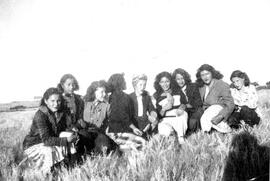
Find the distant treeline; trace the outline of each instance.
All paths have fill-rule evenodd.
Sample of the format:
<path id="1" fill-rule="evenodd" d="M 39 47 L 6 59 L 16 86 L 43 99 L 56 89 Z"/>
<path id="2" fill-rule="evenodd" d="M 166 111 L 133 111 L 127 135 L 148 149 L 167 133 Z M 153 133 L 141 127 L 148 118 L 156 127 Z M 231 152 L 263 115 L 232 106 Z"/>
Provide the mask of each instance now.
<path id="1" fill-rule="evenodd" d="M 17 101 L 9 103 L 1 104 L 0 105 L 0 112 L 19 111 L 20 111 L 31 108 L 37 108 L 39 105 L 40 101 L 39 100 L 35 100 L 33 101 Z"/>

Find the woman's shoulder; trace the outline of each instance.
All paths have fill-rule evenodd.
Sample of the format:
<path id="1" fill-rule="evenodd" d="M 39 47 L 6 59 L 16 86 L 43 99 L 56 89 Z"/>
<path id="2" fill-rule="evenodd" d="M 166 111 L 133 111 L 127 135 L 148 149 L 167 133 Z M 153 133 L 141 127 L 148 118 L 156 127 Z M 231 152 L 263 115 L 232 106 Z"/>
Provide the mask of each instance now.
<path id="1" fill-rule="evenodd" d="M 215 79 L 215 83 L 216 81 L 215 85 L 218 87 L 225 88 L 229 89 L 230 88 L 229 84 L 224 81 L 221 79 Z"/>
<path id="2" fill-rule="evenodd" d="M 44 106 L 40 106 L 39 108 L 34 115 L 34 121 L 37 121 L 43 119 L 47 119 L 49 114 L 50 114 L 48 110 L 49 109 Z"/>

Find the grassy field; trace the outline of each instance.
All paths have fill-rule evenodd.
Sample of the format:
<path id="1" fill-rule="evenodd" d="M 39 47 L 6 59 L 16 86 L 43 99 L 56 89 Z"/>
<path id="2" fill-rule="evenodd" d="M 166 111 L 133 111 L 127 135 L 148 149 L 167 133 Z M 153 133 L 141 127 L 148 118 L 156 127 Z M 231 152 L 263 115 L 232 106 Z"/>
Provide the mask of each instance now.
<path id="1" fill-rule="evenodd" d="M 170 180 L 193 180 L 206 181 L 211 180 L 216 181 L 221 180 L 230 142 L 234 134 L 236 134 L 242 130 L 238 130 L 230 134 L 223 134 L 215 132 L 208 134 L 199 132 L 188 137 L 187 142 L 181 146 L 176 145 L 173 138 L 164 138 L 158 136 L 151 140 L 145 148 L 141 151 L 128 153 L 119 159 L 112 156 L 104 157 L 98 157 L 88 161 L 83 165 L 70 171 L 65 170 L 59 175 L 64 181 L 89 180 L 115 180 L 142 181 L 155 180 L 159 181 Z M 0 166 L 2 177 L 0 180 L 15 180 L 17 176 L 16 169 L 16 165 L 21 158 L 22 152 L 21 144 L 24 137 L 27 133 L 35 110 L 0 113 Z M 260 143 L 270 146 L 270 92 L 267 90 L 261 90 L 259 93 L 259 105 L 258 112 L 262 119 L 261 123 L 250 131 L 257 136 Z M 31 172 L 27 172 L 24 180 L 44 180 L 44 176 Z"/>

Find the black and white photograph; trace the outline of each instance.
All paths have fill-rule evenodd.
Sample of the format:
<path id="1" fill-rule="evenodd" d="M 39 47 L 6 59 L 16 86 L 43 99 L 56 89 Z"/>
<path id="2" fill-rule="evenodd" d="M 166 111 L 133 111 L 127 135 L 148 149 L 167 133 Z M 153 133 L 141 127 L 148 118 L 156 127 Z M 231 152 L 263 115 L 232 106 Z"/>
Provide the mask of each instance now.
<path id="1" fill-rule="evenodd" d="M 1 84 L 0 99 L 0 181 L 30 181 L 34 180 L 63 181 L 79 181 L 84 180 L 107 181 L 268 181 L 270 170 L 270 73 L 269 69 L 270 55 L 270 0 L 189 0 L 14 0 L 0 0 L 0 80 Z"/>

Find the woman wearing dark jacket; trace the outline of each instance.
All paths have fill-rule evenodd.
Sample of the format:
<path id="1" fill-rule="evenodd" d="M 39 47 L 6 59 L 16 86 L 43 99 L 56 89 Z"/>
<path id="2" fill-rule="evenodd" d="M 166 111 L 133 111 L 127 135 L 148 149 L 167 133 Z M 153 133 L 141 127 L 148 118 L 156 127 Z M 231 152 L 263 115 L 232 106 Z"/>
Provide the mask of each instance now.
<path id="1" fill-rule="evenodd" d="M 70 117 L 68 113 L 66 113 L 62 106 L 63 100 L 61 93 L 55 88 L 49 88 L 45 92 L 41 101 L 41 104 L 33 119 L 29 134 L 25 138 L 23 142 L 23 146 L 25 158 L 20 165 L 27 165 L 35 169 L 43 171 L 44 173 L 48 173 L 55 164 L 70 156 L 72 143 L 76 142 L 78 138 L 77 138 L 76 134 L 71 134 L 67 137 L 59 137 L 60 133 L 70 129 L 72 122 Z"/>
<path id="2" fill-rule="evenodd" d="M 62 76 L 58 85 L 57 86 L 60 92 L 61 92 L 64 99 L 64 100 L 63 104 L 67 112 L 71 115 L 72 121 L 74 123 L 74 127 L 76 127 L 76 129 L 80 129 L 85 128 L 86 125 L 84 121 L 83 120 L 84 102 L 81 96 L 77 94 L 75 94 L 75 91 L 79 90 L 79 85 L 77 79 L 71 74 L 66 74 Z"/>
<path id="3" fill-rule="evenodd" d="M 111 94 L 109 97 L 110 111 L 108 125 L 108 131 L 107 135 L 109 135 L 116 143 L 120 145 L 120 148 L 124 149 L 124 147 L 128 149 L 137 148 L 141 147 L 145 141 L 142 137 L 141 139 L 142 134 L 143 134 L 141 130 L 136 127 L 134 123 L 134 109 L 132 101 L 129 95 L 123 92 L 126 88 L 126 83 L 123 74 L 114 74 L 109 78 L 108 83 Z M 132 145 L 128 145 L 129 142 Z M 138 144 L 136 143 L 141 142 Z"/>
<path id="4" fill-rule="evenodd" d="M 200 127 L 200 119 L 203 113 L 203 109 L 202 108 L 203 104 L 197 84 L 191 82 L 190 76 L 189 73 L 184 70 L 185 69 L 178 68 L 173 72 L 172 76 L 173 78 L 181 89 L 184 94 L 187 101 L 186 108 L 186 110 L 188 114 L 188 132 L 191 133 L 196 131 L 201 128 Z"/>
<path id="5" fill-rule="evenodd" d="M 134 107 L 134 124 L 142 131 L 145 136 L 150 136 L 157 128 L 157 114 L 151 98 L 147 91 L 145 91 L 146 84 L 147 80 L 147 76 L 143 74 L 139 75 L 137 75 L 133 77 L 132 82 L 134 88 L 134 92 L 130 94 Z"/>
<path id="6" fill-rule="evenodd" d="M 187 122 L 188 116 L 186 110 L 185 112 L 187 102 L 184 94 L 178 86 L 176 86 L 176 82 L 172 78 L 171 74 L 167 72 L 160 72 L 156 77 L 154 85 L 156 92 L 154 93 L 154 97 L 156 100 L 156 106 L 158 115 L 161 120 L 158 126 L 158 132 L 163 135 L 168 136 L 170 135 L 173 129 L 177 134 L 179 143 L 182 143 L 184 141 L 184 137 L 186 133 L 187 127 Z"/>

